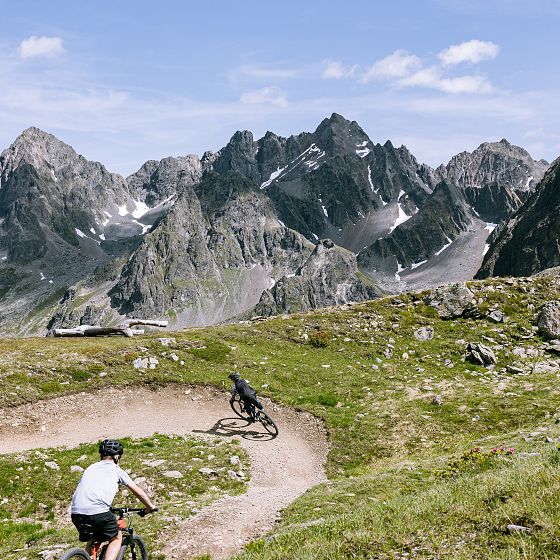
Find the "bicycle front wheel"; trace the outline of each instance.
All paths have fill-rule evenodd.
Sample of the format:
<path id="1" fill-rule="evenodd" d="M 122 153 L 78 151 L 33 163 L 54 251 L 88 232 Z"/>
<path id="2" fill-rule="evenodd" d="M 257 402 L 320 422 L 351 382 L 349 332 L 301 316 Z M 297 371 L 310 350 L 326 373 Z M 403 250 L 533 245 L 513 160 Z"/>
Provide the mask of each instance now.
<path id="1" fill-rule="evenodd" d="M 257 414 L 259 420 L 267 432 L 274 436 L 278 435 L 278 429 L 275 423 L 269 415 L 265 411 L 260 410 Z"/>
<path id="2" fill-rule="evenodd" d="M 240 398 L 236 398 L 232 401 L 230 401 L 230 404 L 233 411 L 240 417 L 244 419 L 246 419 L 245 414 L 245 409 L 243 403 Z"/>
<path id="3" fill-rule="evenodd" d="M 124 554 L 118 557 L 123 560 L 148 560 L 148 553 L 145 542 L 143 540 L 140 536 L 135 534 L 133 538 L 134 544 L 134 555 L 130 545 L 125 546 Z"/>
<path id="4" fill-rule="evenodd" d="M 91 560 L 90 555 L 82 548 L 77 547 L 70 549 L 61 556 L 60 560 Z"/>

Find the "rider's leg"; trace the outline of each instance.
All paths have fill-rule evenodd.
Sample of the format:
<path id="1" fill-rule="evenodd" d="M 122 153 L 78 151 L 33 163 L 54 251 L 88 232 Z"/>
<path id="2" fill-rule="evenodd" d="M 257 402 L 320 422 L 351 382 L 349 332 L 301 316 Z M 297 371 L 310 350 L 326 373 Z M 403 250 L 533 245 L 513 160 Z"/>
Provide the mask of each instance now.
<path id="1" fill-rule="evenodd" d="M 246 400 L 245 403 L 245 408 L 247 412 L 251 418 L 252 419 L 254 418 L 255 412 L 254 406 L 252 402 L 248 400 Z"/>
<path id="2" fill-rule="evenodd" d="M 110 540 L 108 546 L 107 544 L 104 560 L 116 560 L 120 550 L 122 543 L 122 533 L 120 530 L 117 535 L 112 539 Z"/>
<path id="3" fill-rule="evenodd" d="M 263 410 L 263 406 L 261 402 L 257 399 L 255 399 L 255 404 L 259 410 Z"/>

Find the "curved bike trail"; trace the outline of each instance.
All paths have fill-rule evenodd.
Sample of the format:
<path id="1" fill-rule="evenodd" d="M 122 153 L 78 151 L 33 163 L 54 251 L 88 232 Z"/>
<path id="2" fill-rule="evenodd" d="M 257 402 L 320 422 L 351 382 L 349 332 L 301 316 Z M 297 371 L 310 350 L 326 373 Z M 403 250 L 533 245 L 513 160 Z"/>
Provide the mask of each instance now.
<path id="1" fill-rule="evenodd" d="M 72 446 L 105 438 L 134 437 L 148 437 L 155 433 L 186 435 L 191 434 L 203 437 L 237 438 L 248 453 L 252 470 L 247 492 L 241 496 L 225 497 L 204 508 L 196 515 L 178 524 L 170 534 L 163 552 L 169 558 L 180 560 L 207 554 L 216 559 L 223 559 L 241 549 L 244 544 L 264 534 L 272 528 L 281 510 L 309 488 L 327 479 L 323 468 L 328 447 L 325 433 L 319 421 L 309 415 L 275 405 L 263 398 L 265 409 L 278 425 L 279 435 L 274 439 L 259 425 L 250 425 L 236 417 L 229 406 L 227 393 L 208 388 L 177 386 L 166 386 L 154 390 L 143 387 L 125 388 L 107 388 L 95 393 L 80 393 L 13 408 L 0 410 L 0 453 L 8 453 L 43 447 Z"/>

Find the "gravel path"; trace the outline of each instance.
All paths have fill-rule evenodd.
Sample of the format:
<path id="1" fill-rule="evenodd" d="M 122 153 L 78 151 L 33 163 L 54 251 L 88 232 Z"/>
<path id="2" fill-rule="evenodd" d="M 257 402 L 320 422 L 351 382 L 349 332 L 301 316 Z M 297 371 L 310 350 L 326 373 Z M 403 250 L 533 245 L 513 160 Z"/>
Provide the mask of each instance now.
<path id="1" fill-rule="evenodd" d="M 176 534 L 171 537 L 164 552 L 167 558 L 184 559 L 210 553 L 214 559 L 222 559 L 237 551 L 246 543 L 271 529 L 283 508 L 312 486 L 326 480 L 323 468 L 327 451 L 327 440 L 321 424 L 311 416 L 275 405 L 264 399 L 265 408 L 275 420 L 279 428 L 279 436 L 273 439 L 259 426 L 250 425 L 235 416 L 229 407 L 227 394 L 213 389 L 169 386 L 154 390 L 143 388 L 108 388 L 96 394 L 82 393 L 0 411 L 0 454 L 41 447 L 72 446 L 105 438 L 130 436 L 147 437 L 156 432 L 168 434 L 194 434 L 202 437 L 217 436 L 238 438 L 250 457 L 252 476 L 246 495 L 226 497 L 205 508 L 198 514 L 180 525 Z"/>

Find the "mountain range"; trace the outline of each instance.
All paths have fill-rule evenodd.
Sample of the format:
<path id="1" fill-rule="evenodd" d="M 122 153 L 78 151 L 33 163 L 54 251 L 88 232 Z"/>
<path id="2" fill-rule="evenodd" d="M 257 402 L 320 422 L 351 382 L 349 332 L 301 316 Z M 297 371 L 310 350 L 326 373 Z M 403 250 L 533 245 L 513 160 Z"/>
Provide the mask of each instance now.
<path id="1" fill-rule="evenodd" d="M 127 178 L 107 171 L 101 163 L 88 161 L 55 137 L 36 128 L 26 129 L 0 157 L 0 334 L 38 334 L 57 327 L 84 324 L 116 324 L 125 317 L 166 318 L 176 327 L 204 325 L 233 319 L 292 312 L 374 298 L 385 293 L 473 278 L 485 257 L 481 275 L 490 275 L 513 269 L 534 271 L 554 265 L 558 252 L 558 220 L 554 221 L 556 246 L 546 249 L 546 236 L 534 231 L 557 200 L 558 166 L 535 160 L 524 150 L 503 141 L 483 144 L 471 153 L 464 152 L 435 169 L 418 162 L 405 146 L 374 144 L 358 124 L 334 113 L 314 130 L 285 138 L 269 132 L 256 141 L 250 131 L 238 131 L 220 151 L 149 161 Z M 531 265 L 519 266 L 530 244 L 535 251 Z M 525 240 L 520 254 L 515 256 L 520 237 Z"/>

